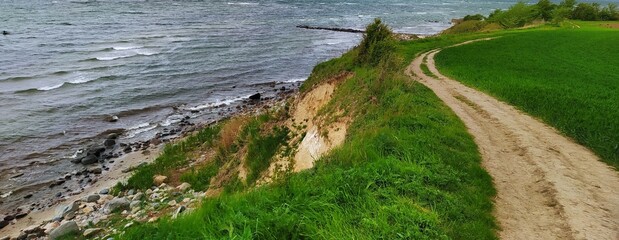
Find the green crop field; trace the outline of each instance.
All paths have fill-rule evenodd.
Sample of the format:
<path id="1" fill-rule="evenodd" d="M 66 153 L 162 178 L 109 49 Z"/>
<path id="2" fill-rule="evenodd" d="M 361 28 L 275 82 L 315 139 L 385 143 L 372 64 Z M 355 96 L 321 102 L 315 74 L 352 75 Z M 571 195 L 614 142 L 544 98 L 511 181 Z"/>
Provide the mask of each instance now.
<path id="1" fill-rule="evenodd" d="M 490 41 L 485 41 L 443 50 L 436 57 L 437 66 L 442 73 L 475 88 L 482 90 L 541 119 L 575 140 L 591 149 L 606 162 L 612 166 L 619 167 L 619 29 L 598 27 L 613 24 L 601 22 L 576 22 L 582 28 L 566 28 L 554 30 L 539 30 L 518 32 Z"/>

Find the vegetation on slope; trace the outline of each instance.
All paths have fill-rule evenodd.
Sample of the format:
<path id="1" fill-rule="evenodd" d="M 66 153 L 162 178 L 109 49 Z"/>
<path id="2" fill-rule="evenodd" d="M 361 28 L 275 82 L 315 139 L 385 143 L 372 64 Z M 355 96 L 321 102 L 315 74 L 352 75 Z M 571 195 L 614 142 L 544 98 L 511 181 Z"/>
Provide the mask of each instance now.
<path id="1" fill-rule="evenodd" d="M 437 65 L 442 72 L 466 84 L 487 92 L 538 117 L 592 150 L 613 167 L 619 167 L 619 93 L 619 51 L 616 45 L 619 41 L 619 31 L 605 28 L 588 26 L 584 23 L 580 23 L 582 29 L 562 29 L 551 31 L 530 31 L 510 35 L 497 39 L 446 49 L 436 56 Z M 476 56 L 472 62 L 472 56 Z"/>
<path id="2" fill-rule="evenodd" d="M 466 16 L 457 24 L 449 29 L 445 30 L 444 33 L 453 34 L 469 32 L 490 31 L 500 29 L 520 28 L 535 22 L 549 22 L 558 25 L 569 19 L 572 20 L 597 21 L 608 21 L 619 20 L 619 11 L 616 4 L 611 3 L 606 6 L 602 6 L 597 3 L 578 3 L 574 0 L 564 0 L 557 5 L 549 0 L 540 0 L 535 4 L 528 4 L 522 1 L 517 3 L 506 10 L 497 9 L 486 17 L 479 14 Z"/>
<path id="3" fill-rule="evenodd" d="M 403 72 L 407 62 L 420 51 L 457 42 L 461 38 L 447 37 L 400 43 L 392 39 L 385 24 L 376 22 L 367 29 L 376 29 L 377 37 L 371 30 L 361 46 L 340 57 L 318 65 L 301 90 L 305 91 L 344 71 L 351 71 L 355 75 L 340 84 L 327 108 L 337 108 L 348 113 L 353 120 L 345 144 L 317 162 L 314 168 L 295 174 L 289 174 L 271 184 L 238 192 L 225 193 L 217 197 L 205 199 L 201 208 L 174 220 L 165 218 L 155 223 L 144 223 L 127 229 L 118 238 L 133 239 L 257 238 L 262 239 L 391 239 L 398 238 L 423 239 L 495 239 L 495 223 L 491 214 L 494 191 L 490 177 L 480 166 L 480 157 L 474 143 L 461 122 L 430 90 L 408 79 Z"/>

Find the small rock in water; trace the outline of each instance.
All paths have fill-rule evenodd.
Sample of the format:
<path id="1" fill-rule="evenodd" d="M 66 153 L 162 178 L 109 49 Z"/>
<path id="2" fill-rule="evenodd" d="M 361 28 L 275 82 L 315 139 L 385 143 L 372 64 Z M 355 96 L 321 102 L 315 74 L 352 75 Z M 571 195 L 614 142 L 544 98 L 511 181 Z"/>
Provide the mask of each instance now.
<path id="1" fill-rule="evenodd" d="M 109 147 L 107 148 L 112 147 L 116 144 L 116 141 L 113 139 L 106 139 L 103 144 L 105 145 L 103 146 Z"/>
<path id="2" fill-rule="evenodd" d="M 81 163 L 85 165 L 93 164 L 97 162 L 98 162 L 98 158 L 94 155 L 87 155 L 87 156 L 82 159 L 81 158 Z"/>
<path id="3" fill-rule="evenodd" d="M 111 122 L 117 122 L 119 119 L 119 117 L 114 115 L 110 115 L 112 116 L 108 116 L 106 117 L 106 121 Z"/>
<path id="4" fill-rule="evenodd" d="M 106 139 L 110 139 L 114 140 L 118 139 L 119 135 L 116 133 L 111 133 L 107 135 Z"/>
<path id="5" fill-rule="evenodd" d="M 249 97 L 250 100 L 260 100 L 261 98 L 261 94 L 259 93 L 255 93 L 257 94 L 254 94 L 250 96 Z"/>

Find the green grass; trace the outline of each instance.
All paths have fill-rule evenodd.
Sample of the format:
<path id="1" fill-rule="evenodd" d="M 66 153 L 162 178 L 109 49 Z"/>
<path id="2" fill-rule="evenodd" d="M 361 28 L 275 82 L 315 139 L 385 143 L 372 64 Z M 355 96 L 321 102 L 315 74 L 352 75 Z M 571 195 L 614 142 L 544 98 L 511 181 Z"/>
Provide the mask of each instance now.
<path id="1" fill-rule="evenodd" d="M 582 29 L 563 29 L 548 31 L 527 31 L 509 35 L 490 41 L 484 41 L 458 47 L 446 49 L 436 56 L 436 61 L 440 71 L 470 86 L 480 89 L 541 119 L 575 140 L 591 149 L 607 163 L 615 167 L 619 167 L 619 47 L 619 31 L 600 27 L 603 22 L 576 22 Z"/>
<path id="2" fill-rule="evenodd" d="M 153 183 L 153 176 L 158 174 L 163 175 L 167 175 L 169 171 L 186 165 L 188 161 L 188 153 L 195 150 L 204 145 L 212 144 L 213 141 L 218 134 L 220 129 L 220 125 L 214 125 L 216 126 L 207 127 L 177 143 L 171 144 L 167 144 L 160 155 L 152 163 L 137 169 L 132 176 L 128 179 L 126 184 L 118 184 L 116 187 L 117 190 L 128 189 L 146 189 L 151 187 Z"/>
<path id="3" fill-rule="evenodd" d="M 338 86 L 330 105 L 346 108 L 354 119 L 344 144 L 319 161 L 314 168 L 295 174 L 290 174 L 268 185 L 236 193 L 240 181 L 233 181 L 222 196 L 215 198 L 205 199 L 202 206 L 193 212 L 174 220 L 164 218 L 157 223 L 136 225 L 117 237 L 123 239 L 376 239 L 496 239 L 491 197 L 495 194 L 489 175 L 480 167 L 480 158 L 476 146 L 459 119 L 428 89 L 406 77 L 403 71 L 408 62 L 421 51 L 457 42 L 474 36 L 427 39 L 415 42 L 389 43 L 398 45 L 382 46 L 381 51 L 395 51 L 385 55 L 392 59 L 381 59 L 364 64 L 356 61 L 358 50 L 353 50 L 342 57 L 318 65 L 307 82 L 301 87 L 302 91 L 343 71 L 351 71 L 355 75 Z M 272 143 L 281 140 L 274 136 Z M 255 130 L 248 129 L 247 136 Z M 258 150 L 268 156 L 267 151 Z"/>

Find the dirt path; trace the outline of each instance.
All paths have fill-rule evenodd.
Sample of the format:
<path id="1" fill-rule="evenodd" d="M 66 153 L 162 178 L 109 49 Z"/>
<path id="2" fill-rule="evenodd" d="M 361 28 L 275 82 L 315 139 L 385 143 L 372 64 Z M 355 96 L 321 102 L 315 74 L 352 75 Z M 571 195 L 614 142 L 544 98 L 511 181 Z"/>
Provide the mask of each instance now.
<path id="1" fill-rule="evenodd" d="M 482 165 L 492 176 L 497 191 L 494 214 L 500 226 L 499 237 L 504 239 L 619 239 L 619 174 L 601 161 L 589 150 L 558 133 L 558 131 L 502 102 L 474 89 L 465 86 L 440 74 L 435 66 L 434 57 L 440 50 L 434 50 L 417 57 L 407 69 L 407 74 L 428 87 L 454 111 L 463 121 L 479 147 L 483 161 Z M 436 78 L 425 75 L 420 67 L 424 61 Z"/>

